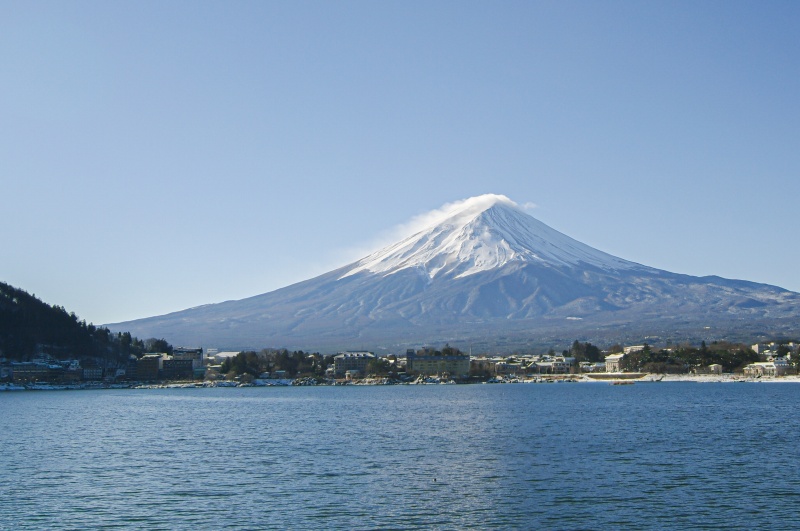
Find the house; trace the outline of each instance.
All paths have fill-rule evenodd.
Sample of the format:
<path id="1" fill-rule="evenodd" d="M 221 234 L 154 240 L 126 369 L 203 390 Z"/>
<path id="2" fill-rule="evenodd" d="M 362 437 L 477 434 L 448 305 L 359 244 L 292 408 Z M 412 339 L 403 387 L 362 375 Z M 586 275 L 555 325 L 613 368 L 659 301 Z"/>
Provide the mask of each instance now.
<path id="1" fill-rule="evenodd" d="M 520 363 L 505 361 L 501 361 L 494 364 L 494 371 L 496 375 L 515 375 L 520 374 L 524 372 L 522 365 Z"/>
<path id="2" fill-rule="evenodd" d="M 617 354 L 612 354 L 605 357 L 605 366 L 606 372 L 612 373 L 622 372 L 623 362 L 626 353 L 619 353 Z"/>
<path id="3" fill-rule="evenodd" d="M 707 366 L 697 367 L 690 369 L 690 373 L 700 375 L 721 375 L 723 369 L 722 365 L 718 364 L 712 364 Z"/>
<path id="4" fill-rule="evenodd" d="M 558 356 L 551 357 L 549 356 L 537 361 L 531 363 L 528 367 L 529 372 L 536 372 L 540 374 L 565 374 L 573 372 L 573 369 L 576 365 L 576 358 L 572 357 Z"/>
<path id="5" fill-rule="evenodd" d="M 579 363 L 580 372 L 585 373 L 606 372 L 606 366 L 605 362 L 591 362 L 585 361 Z"/>
<path id="6" fill-rule="evenodd" d="M 576 371 L 574 370 L 577 366 L 577 360 L 575 357 L 565 356 L 556 356 L 555 360 L 563 370 L 564 373 L 572 373 Z"/>
<path id="7" fill-rule="evenodd" d="M 744 368 L 744 375 L 748 377 L 760 377 L 765 376 L 769 377 L 782 376 L 790 373 L 791 367 L 788 362 L 784 360 L 776 359 L 776 361 L 751 363 Z"/>

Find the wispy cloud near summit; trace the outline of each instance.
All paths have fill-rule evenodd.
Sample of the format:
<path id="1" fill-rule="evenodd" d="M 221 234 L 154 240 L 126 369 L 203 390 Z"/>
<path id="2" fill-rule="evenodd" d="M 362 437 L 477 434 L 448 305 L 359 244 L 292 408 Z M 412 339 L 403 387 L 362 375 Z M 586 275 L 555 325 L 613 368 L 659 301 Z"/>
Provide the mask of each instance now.
<path id="1" fill-rule="evenodd" d="M 499 202 L 523 210 L 530 210 L 537 207 L 534 203 L 530 202 L 520 205 L 504 195 L 498 194 L 484 194 L 447 203 L 440 207 L 415 216 L 408 221 L 397 225 L 384 231 L 369 243 L 351 248 L 345 251 L 341 258 L 348 263 L 363 258 L 384 247 L 418 233 L 440 223 L 453 216 L 459 214 L 470 216 L 487 209 Z"/>

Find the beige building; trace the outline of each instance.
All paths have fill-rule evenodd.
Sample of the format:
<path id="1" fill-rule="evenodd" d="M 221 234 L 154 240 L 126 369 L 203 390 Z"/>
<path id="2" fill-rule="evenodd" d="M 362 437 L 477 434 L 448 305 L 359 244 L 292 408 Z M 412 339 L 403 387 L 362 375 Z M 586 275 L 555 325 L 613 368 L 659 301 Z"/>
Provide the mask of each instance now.
<path id="1" fill-rule="evenodd" d="M 412 373 L 424 375 L 447 375 L 457 377 L 468 376 L 470 369 L 470 355 L 437 355 L 422 351 L 423 353 L 416 353 L 410 350 L 407 354 L 407 371 Z"/>
<path id="2" fill-rule="evenodd" d="M 612 354 L 605 357 L 606 372 L 613 373 L 622 372 L 622 365 L 625 355 L 623 352 L 618 354 Z"/>
<path id="3" fill-rule="evenodd" d="M 341 352 L 334 357 L 334 372 L 336 376 L 345 376 L 348 371 L 356 371 L 360 374 L 366 374 L 368 364 L 371 360 L 375 360 L 376 356 L 371 352 Z"/>
<path id="4" fill-rule="evenodd" d="M 776 360 L 769 362 L 758 362 L 747 365 L 744 369 L 744 375 L 747 377 L 760 377 L 765 376 L 769 377 L 782 376 L 790 373 L 792 367 L 784 360 Z"/>

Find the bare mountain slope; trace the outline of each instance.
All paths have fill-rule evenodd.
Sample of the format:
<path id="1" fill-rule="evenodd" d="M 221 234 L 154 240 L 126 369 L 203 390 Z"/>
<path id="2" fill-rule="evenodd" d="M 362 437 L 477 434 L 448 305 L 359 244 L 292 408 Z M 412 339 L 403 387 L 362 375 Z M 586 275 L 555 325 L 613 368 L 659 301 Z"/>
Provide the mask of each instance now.
<path id="1" fill-rule="evenodd" d="M 797 328 L 800 305 L 800 295 L 777 287 L 714 277 L 693 277 L 654 269 L 603 253 L 562 234 L 521 211 L 513 202 L 503 196 L 485 195 L 461 202 L 424 230 L 349 265 L 310 280 L 250 298 L 203 306 L 166 315 L 109 326 L 129 330 L 140 337 L 164 337 L 174 343 L 237 348 L 259 348 L 269 346 L 295 346 L 303 348 L 357 348 L 454 340 L 473 341 L 487 346 L 529 342 L 530 336 L 582 334 L 587 337 L 612 334 L 614 330 L 664 332 L 680 337 L 712 325 L 717 330 L 743 330 L 743 323 L 756 327 L 773 326 Z"/>

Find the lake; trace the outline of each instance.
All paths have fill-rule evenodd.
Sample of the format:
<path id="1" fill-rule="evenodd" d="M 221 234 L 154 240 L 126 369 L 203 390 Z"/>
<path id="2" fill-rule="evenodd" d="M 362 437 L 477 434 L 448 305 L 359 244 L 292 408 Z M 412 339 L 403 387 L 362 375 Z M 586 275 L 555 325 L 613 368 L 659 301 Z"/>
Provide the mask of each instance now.
<path id="1" fill-rule="evenodd" d="M 485 385 L 297 387 L 13 392 L 0 393 L 0 529 L 75 529 L 98 528 L 184 529 L 442 529 L 771 528 L 796 528 L 800 489 L 798 467 L 800 385 L 667 382 L 617 386 L 601 383 Z"/>

